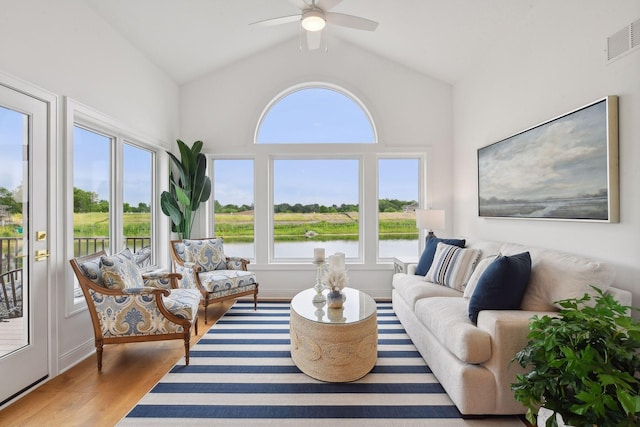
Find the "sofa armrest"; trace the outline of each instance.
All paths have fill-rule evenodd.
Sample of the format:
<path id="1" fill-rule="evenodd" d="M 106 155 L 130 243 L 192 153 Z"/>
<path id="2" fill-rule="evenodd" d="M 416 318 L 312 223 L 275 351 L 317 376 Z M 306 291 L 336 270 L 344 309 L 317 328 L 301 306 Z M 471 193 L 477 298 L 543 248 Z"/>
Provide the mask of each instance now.
<path id="1" fill-rule="evenodd" d="M 411 275 L 415 275 L 416 270 L 417 266 L 417 263 L 412 263 L 407 265 L 407 274 Z"/>
<path id="2" fill-rule="evenodd" d="M 516 402 L 510 387 L 516 380 L 516 375 L 526 371 L 516 361 L 512 361 L 516 354 L 525 347 L 528 341 L 529 327 L 529 320 L 535 315 L 541 316 L 546 315 L 557 315 L 553 312 L 540 312 L 516 310 L 484 310 L 479 313 L 478 317 L 477 326 L 491 335 L 491 357 L 481 365 L 492 372 L 496 380 L 497 388 L 497 402 L 503 402 L 507 401 Z M 504 396 L 507 392 L 511 396 Z"/>

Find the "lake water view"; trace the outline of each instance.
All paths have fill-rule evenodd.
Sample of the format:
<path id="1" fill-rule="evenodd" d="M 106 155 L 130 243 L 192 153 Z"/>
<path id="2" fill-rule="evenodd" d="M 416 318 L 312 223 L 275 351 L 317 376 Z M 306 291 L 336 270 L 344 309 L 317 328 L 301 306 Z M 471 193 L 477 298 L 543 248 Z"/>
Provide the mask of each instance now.
<path id="1" fill-rule="evenodd" d="M 274 258 L 309 260 L 313 259 L 314 248 L 320 247 L 324 247 L 326 256 L 339 252 L 345 253 L 346 258 L 356 258 L 358 255 L 358 241 L 346 240 L 320 241 L 300 241 L 276 242 L 274 245 Z M 380 240 L 379 254 L 380 258 L 407 257 L 415 257 L 419 256 L 417 240 L 411 240 L 389 239 L 391 240 Z M 225 254 L 228 256 L 238 256 L 251 259 L 254 258 L 254 243 L 236 242 L 224 242 Z"/>

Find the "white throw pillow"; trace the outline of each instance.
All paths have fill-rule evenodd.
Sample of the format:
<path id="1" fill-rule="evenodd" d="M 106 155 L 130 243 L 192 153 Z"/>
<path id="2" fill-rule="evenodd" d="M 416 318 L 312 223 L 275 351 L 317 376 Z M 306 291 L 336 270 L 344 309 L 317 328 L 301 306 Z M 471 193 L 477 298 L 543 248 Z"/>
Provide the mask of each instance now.
<path id="1" fill-rule="evenodd" d="M 486 269 L 497 257 L 496 255 L 492 255 L 487 257 L 480 260 L 477 265 L 470 277 L 464 290 L 463 298 L 469 299 L 472 296 L 478 281 Z"/>
<path id="2" fill-rule="evenodd" d="M 466 249 L 442 243 L 438 243 L 432 264 L 425 277 L 425 281 L 428 281 L 446 286 L 460 291 L 464 291 L 465 286 L 475 267 L 482 251 L 475 249 Z"/>

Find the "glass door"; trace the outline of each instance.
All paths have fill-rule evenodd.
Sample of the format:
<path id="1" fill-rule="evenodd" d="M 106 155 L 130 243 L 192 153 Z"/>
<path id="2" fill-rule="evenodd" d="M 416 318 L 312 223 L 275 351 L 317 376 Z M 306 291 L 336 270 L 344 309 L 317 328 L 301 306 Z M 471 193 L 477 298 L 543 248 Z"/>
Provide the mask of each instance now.
<path id="1" fill-rule="evenodd" d="M 48 272 L 47 211 L 48 207 L 47 166 L 47 103 L 7 87 L 0 86 L 0 171 L 0 371 L 3 377 L 0 383 L 0 405 L 48 376 Z"/>

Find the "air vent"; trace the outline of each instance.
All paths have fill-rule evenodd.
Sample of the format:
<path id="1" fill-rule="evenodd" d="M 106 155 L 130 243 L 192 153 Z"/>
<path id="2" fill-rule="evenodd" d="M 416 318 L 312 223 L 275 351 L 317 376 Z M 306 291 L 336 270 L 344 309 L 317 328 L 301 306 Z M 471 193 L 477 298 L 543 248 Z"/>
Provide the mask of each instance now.
<path id="1" fill-rule="evenodd" d="M 630 33 L 631 47 L 632 49 L 637 47 L 640 46 L 640 19 L 631 24 L 630 27 Z"/>
<path id="2" fill-rule="evenodd" d="M 607 38 L 607 61 L 609 62 L 613 61 L 639 47 L 640 45 L 640 19 L 639 19 L 620 30 L 614 34 Z"/>

